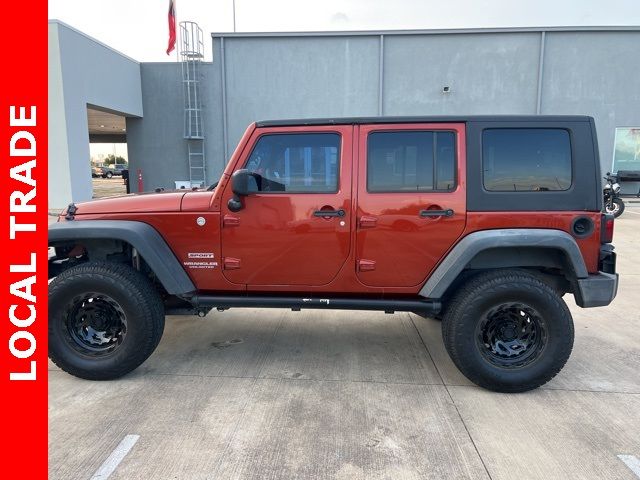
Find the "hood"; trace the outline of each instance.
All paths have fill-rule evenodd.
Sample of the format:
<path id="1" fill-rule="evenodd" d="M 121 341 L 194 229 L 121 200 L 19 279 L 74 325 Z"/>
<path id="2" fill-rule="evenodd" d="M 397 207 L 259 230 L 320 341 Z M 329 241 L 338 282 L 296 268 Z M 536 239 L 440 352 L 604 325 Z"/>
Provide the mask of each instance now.
<path id="1" fill-rule="evenodd" d="M 180 211 L 181 203 L 182 199 L 186 192 L 184 191 L 171 191 L 173 192 L 131 194 L 122 196 L 112 197 L 77 203 L 75 215 L 114 213 L 168 212 Z"/>

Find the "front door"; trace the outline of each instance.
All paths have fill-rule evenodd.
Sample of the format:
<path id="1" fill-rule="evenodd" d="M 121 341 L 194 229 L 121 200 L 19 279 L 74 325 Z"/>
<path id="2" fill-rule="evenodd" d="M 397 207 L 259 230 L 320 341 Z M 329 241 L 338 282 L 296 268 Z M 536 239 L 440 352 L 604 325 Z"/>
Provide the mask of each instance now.
<path id="1" fill-rule="evenodd" d="M 356 265 L 358 278 L 364 285 L 382 287 L 407 287 L 420 285 L 464 231 L 466 217 L 465 174 L 465 124 L 451 124 L 371 125 L 360 127 L 359 142 L 359 156 Z"/>
<path id="2" fill-rule="evenodd" d="M 285 285 L 316 286 L 327 284 L 336 276 L 348 257 L 350 249 L 351 217 L 352 126 L 333 126 L 329 127 L 314 127 L 262 128 L 255 131 L 239 164 L 235 169 L 245 168 L 254 173 L 253 193 L 242 198 L 243 208 L 237 212 L 230 211 L 226 203 L 232 195 L 230 184 L 226 187 L 222 205 L 222 258 L 224 276 L 231 282 L 251 286 Z"/>

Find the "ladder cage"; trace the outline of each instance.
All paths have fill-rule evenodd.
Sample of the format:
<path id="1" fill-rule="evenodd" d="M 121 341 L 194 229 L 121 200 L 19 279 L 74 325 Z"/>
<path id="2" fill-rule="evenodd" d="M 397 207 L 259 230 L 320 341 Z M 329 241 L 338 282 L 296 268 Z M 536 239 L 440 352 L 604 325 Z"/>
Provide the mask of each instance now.
<path id="1" fill-rule="evenodd" d="M 190 180 L 192 187 L 203 187 L 206 183 L 204 129 L 200 88 L 201 77 L 200 66 L 204 58 L 204 38 L 202 29 L 194 22 L 182 20 L 179 24 L 179 61 L 181 62 L 182 84 L 184 103 L 184 127 L 183 136 L 187 142 Z"/>

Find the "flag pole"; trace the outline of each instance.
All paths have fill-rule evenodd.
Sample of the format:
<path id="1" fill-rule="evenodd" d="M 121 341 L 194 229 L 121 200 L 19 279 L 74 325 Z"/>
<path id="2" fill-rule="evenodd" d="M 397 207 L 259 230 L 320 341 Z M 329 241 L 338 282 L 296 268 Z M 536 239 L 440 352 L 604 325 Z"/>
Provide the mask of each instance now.
<path id="1" fill-rule="evenodd" d="M 176 0 L 174 0 L 174 13 L 177 29 L 176 36 L 177 40 L 176 57 L 176 62 L 180 62 L 180 55 L 179 51 L 181 48 L 182 36 L 182 32 L 178 21 L 176 4 Z"/>
<path id="2" fill-rule="evenodd" d="M 236 15 L 235 0 L 232 0 L 233 10 L 233 31 L 235 34 L 236 30 Z"/>

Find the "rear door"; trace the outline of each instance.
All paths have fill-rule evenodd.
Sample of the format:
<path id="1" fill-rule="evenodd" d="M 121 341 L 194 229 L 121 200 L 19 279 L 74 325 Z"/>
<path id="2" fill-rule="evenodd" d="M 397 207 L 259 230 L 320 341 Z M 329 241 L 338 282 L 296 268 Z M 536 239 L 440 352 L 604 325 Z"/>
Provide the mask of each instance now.
<path id="1" fill-rule="evenodd" d="M 363 125 L 359 131 L 359 142 L 356 253 L 357 277 L 367 286 L 398 287 L 420 286 L 463 232 L 466 220 L 465 165 L 465 125 L 458 123 L 396 125 L 395 124 Z"/>
<path id="2" fill-rule="evenodd" d="M 222 206 L 222 247 L 224 276 L 231 282 L 253 287 L 282 285 L 317 286 L 327 284 L 336 276 L 348 257 L 351 246 L 352 125 L 335 126 L 262 128 L 255 131 L 249 143 L 247 152 L 235 169 L 245 168 L 254 173 L 257 179 L 253 193 L 242 198 L 243 208 L 235 213 L 228 208 L 228 201 L 232 196 L 230 184 L 224 191 Z"/>

